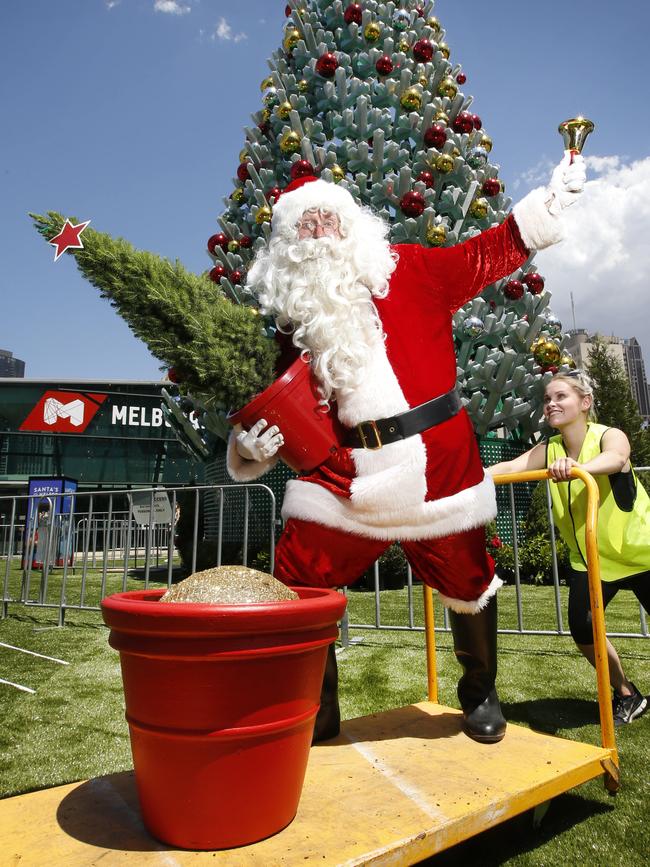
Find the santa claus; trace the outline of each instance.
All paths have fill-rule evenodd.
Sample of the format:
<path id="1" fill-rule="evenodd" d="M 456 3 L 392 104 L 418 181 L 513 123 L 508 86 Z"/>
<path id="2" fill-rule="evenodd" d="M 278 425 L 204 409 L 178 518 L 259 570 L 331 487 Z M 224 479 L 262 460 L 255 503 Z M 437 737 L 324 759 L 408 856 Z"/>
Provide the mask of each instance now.
<path id="1" fill-rule="evenodd" d="M 452 331 L 452 314 L 489 284 L 517 270 L 532 252 L 562 239 L 561 211 L 581 193 L 586 179 L 583 158 L 566 153 L 547 187 L 534 190 L 514 207 L 512 214 L 501 224 L 453 247 L 428 249 L 418 245 L 389 245 L 387 223 L 360 206 L 343 187 L 310 177 L 291 182 L 274 207 L 270 244 L 258 253 L 248 274 L 248 287 L 257 296 L 261 311 L 275 318 L 286 364 L 300 353 L 309 358 L 325 404 L 334 402 L 339 420 L 347 430 L 344 447 L 315 470 L 288 483 L 282 510 L 285 527 L 276 550 L 275 575 L 285 583 L 338 587 L 353 584 L 392 542 L 399 541 L 417 577 L 439 591 L 441 602 L 449 608 L 456 655 L 464 670 L 457 688 L 467 735 L 486 744 L 502 740 L 506 727 L 496 692 L 496 590 L 501 584 L 485 546 L 484 527 L 496 514 L 495 486 L 482 467 L 473 429 L 456 391 L 456 362 Z M 251 481 L 273 467 L 283 441 L 282 431 L 260 419 L 248 432 L 235 427 L 228 445 L 228 469 L 234 480 Z M 335 736 L 339 730 L 336 659 L 331 646 L 314 740 Z"/>

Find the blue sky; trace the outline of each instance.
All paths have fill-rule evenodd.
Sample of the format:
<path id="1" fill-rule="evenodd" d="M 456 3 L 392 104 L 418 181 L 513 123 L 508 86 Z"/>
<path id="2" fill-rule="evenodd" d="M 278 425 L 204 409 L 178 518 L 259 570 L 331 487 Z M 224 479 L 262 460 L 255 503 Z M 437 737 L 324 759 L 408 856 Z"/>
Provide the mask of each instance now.
<path id="1" fill-rule="evenodd" d="M 92 226 L 201 271 L 210 265 L 204 242 L 215 230 L 224 195 L 229 195 L 250 114 L 260 107 L 259 83 L 267 73 L 266 59 L 281 42 L 285 0 L 118 0 L 25 0 L 0 3 L 0 104 L 2 108 L 0 207 L 2 270 L 0 276 L 0 346 L 27 361 L 27 377 L 157 379 L 160 366 L 96 290 L 82 279 L 69 255 L 53 263 L 53 251 L 33 229 L 26 212 L 53 209 L 92 222 Z M 643 0 L 614 4 L 600 0 L 549 0 L 532 3 L 510 0 L 438 0 L 434 11 L 446 29 L 452 61 L 461 63 L 468 78 L 464 88 L 494 141 L 492 156 L 514 200 L 542 181 L 562 153 L 557 123 L 580 112 L 595 120 L 597 129 L 586 145 L 591 179 L 582 202 L 572 210 L 572 235 L 562 248 L 540 254 L 537 261 L 553 294 L 551 307 L 570 328 L 569 291 L 574 293 L 578 326 L 640 339 L 650 367 L 650 244 L 650 114 L 648 110 L 650 6 Z"/>

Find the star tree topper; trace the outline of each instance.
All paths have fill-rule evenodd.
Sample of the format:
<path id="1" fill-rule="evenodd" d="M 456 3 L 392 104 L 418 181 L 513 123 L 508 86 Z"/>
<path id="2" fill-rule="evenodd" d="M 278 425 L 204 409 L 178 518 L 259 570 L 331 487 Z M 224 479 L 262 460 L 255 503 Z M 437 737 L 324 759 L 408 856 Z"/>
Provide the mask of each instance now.
<path id="1" fill-rule="evenodd" d="M 57 261 L 60 256 L 68 249 L 83 249 L 83 243 L 80 237 L 81 234 L 91 221 L 90 220 L 76 225 L 71 222 L 67 219 L 60 233 L 49 241 L 50 244 L 56 247 L 56 251 L 54 261 Z"/>

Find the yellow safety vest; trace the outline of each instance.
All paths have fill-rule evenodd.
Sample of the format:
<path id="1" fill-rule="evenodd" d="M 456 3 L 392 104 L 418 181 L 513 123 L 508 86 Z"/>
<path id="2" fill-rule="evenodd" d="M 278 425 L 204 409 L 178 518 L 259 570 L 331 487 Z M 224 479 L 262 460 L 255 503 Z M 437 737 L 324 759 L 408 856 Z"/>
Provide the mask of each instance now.
<path id="1" fill-rule="evenodd" d="M 603 581 L 616 581 L 650 569 L 650 498 L 632 470 L 627 473 L 620 472 L 610 475 L 595 475 L 600 497 L 598 520 L 598 544 L 600 559 L 601 577 Z M 586 571 L 586 553 L 585 530 L 587 496 L 585 484 L 577 478 L 568 482 L 550 483 L 554 522 L 569 548 L 571 567 L 579 571 Z M 608 427 L 590 422 L 577 462 L 583 464 L 600 454 L 602 438 Z M 550 466 L 556 459 L 568 456 L 560 434 L 548 439 L 546 454 L 546 467 Z"/>

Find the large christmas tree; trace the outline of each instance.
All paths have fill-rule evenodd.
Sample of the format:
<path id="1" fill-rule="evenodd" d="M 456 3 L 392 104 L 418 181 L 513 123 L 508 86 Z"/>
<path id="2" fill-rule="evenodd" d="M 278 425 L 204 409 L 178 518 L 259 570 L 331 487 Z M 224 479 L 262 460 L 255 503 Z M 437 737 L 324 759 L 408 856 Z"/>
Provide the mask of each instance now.
<path id="1" fill-rule="evenodd" d="M 196 409 L 213 432 L 225 433 L 218 417 L 247 400 L 271 379 L 273 323 L 256 316 L 255 298 L 246 290 L 246 273 L 255 253 L 269 238 L 274 200 L 290 180 L 308 173 L 345 186 L 358 201 L 373 208 L 390 223 L 392 242 L 444 246 L 458 243 L 504 220 L 511 204 L 490 158 L 492 142 L 463 87 L 467 79 L 459 63 L 453 62 L 431 0 L 349 3 L 338 0 L 289 0 L 280 47 L 269 60 L 270 74 L 262 83 L 262 103 L 245 135 L 233 188 L 218 219 L 221 231 L 208 238 L 208 250 L 213 260 L 208 280 L 188 274 L 180 267 L 89 230 L 84 236 L 85 250 L 75 252 L 80 269 L 108 298 L 156 356 L 174 371 L 182 389 L 194 398 L 182 404 L 186 411 Z M 459 387 L 478 434 L 502 428 L 513 438 L 528 441 L 539 427 L 544 374 L 572 361 L 562 350 L 561 324 L 548 308 L 550 297 L 531 257 L 520 271 L 489 287 L 454 315 Z M 62 226 L 61 216 L 36 217 L 38 227 L 49 239 Z"/>

